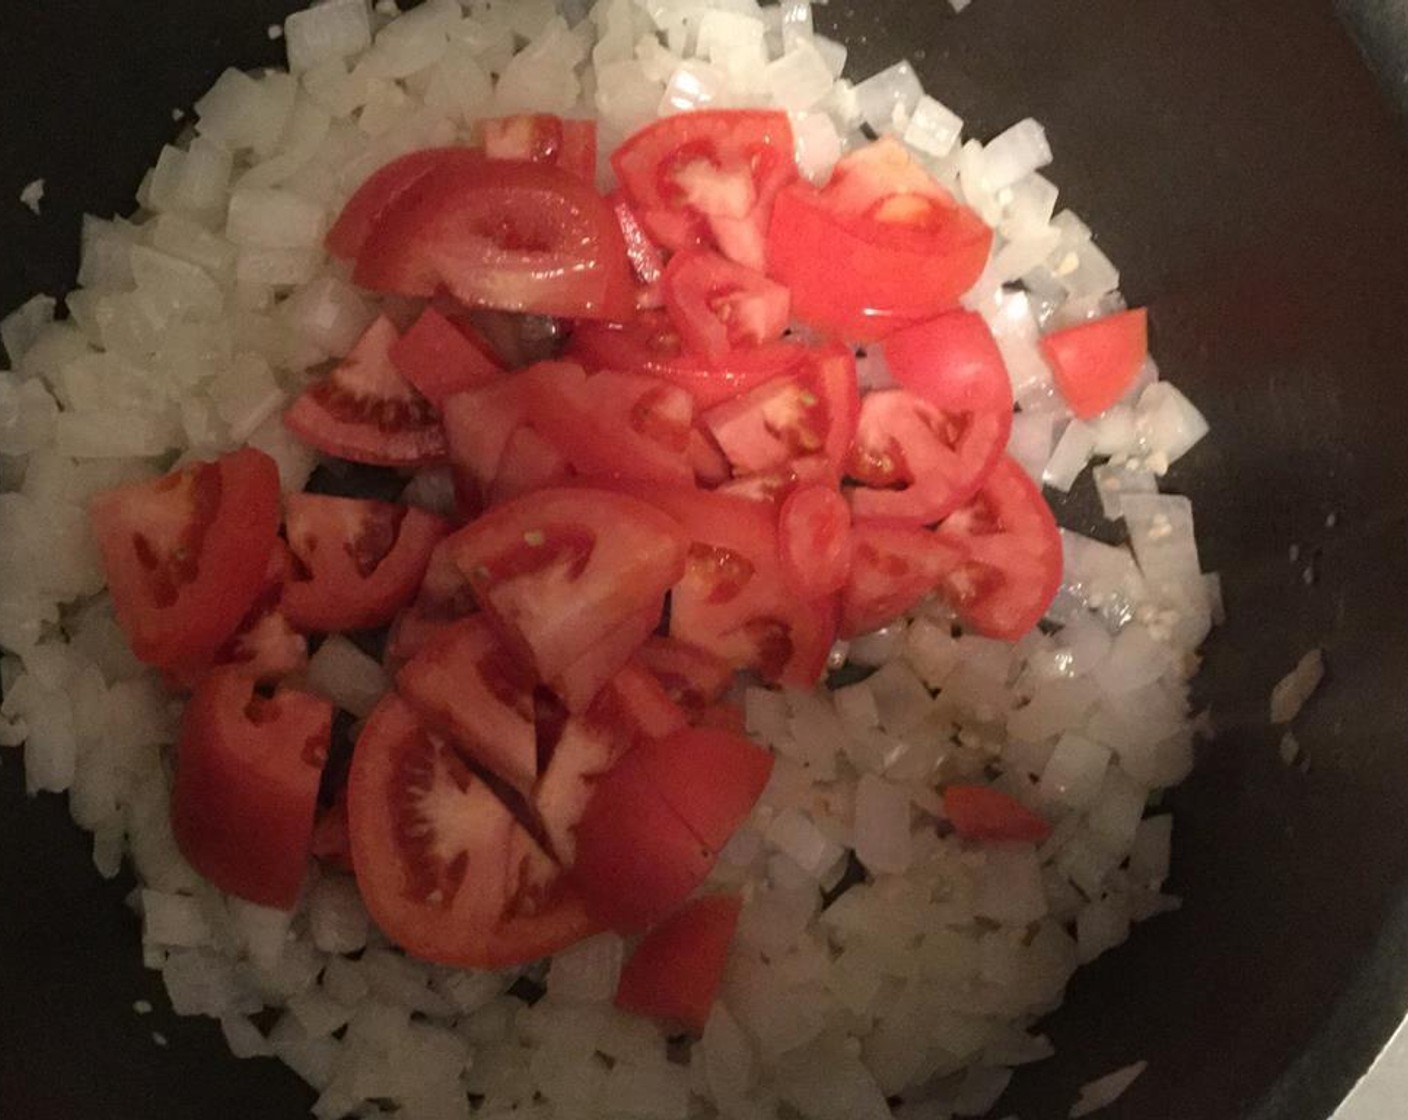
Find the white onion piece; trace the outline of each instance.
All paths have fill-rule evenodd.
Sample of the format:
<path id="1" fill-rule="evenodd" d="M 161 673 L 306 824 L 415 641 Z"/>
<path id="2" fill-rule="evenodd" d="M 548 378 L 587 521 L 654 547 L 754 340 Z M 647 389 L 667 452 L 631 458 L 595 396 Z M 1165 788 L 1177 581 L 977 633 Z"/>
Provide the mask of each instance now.
<path id="1" fill-rule="evenodd" d="M 856 84 L 854 91 L 861 118 L 865 124 L 877 132 L 884 133 L 898 129 L 903 132 L 924 94 L 922 86 L 909 61 L 901 61 Z"/>
<path id="2" fill-rule="evenodd" d="M 1044 128 L 1030 117 L 1013 125 L 989 142 L 984 149 L 984 172 L 987 188 L 991 191 L 1001 191 L 1051 163 L 1052 153 Z"/>
<path id="3" fill-rule="evenodd" d="M 1154 473 L 1162 475 L 1171 464 L 1181 458 L 1207 434 L 1209 426 L 1204 417 L 1176 387 L 1166 382 L 1159 381 L 1149 385 L 1139 396 L 1135 412 L 1135 424 L 1139 440 L 1147 454 L 1147 461 Z"/>
<path id="4" fill-rule="evenodd" d="M 792 112 L 801 112 L 812 108 L 830 92 L 834 80 L 825 60 L 810 41 L 804 40 L 793 47 L 784 55 L 766 66 L 763 72 L 763 86 L 777 106 Z"/>
<path id="5" fill-rule="evenodd" d="M 1106 463 L 1094 468 L 1093 477 L 1104 515 L 1109 521 L 1123 518 L 1123 501 L 1128 496 L 1157 494 L 1157 478 L 1152 472 L 1135 468 L 1127 462 L 1120 465 Z"/>
<path id="6" fill-rule="evenodd" d="M 547 985 L 549 997 L 557 1001 L 591 1003 L 609 1001 L 615 993 L 624 957 L 624 943 L 618 935 L 608 932 L 581 941 L 554 955 L 548 972 Z"/>
<path id="7" fill-rule="evenodd" d="M 1050 414 L 1021 411 L 1014 416 L 1007 449 L 1007 453 L 1018 462 L 1034 481 L 1040 483 L 1053 451 L 1054 419 Z"/>
<path id="8" fill-rule="evenodd" d="M 1073 1120 L 1106 1107 L 1118 1099 L 1147 1068 L 1147 1061 L 1139 1061 L 1080 1087 L 1080 1099 L 1072 1106 L 1069 1115 Z"/>
<path id="9" fill-rule="evenodd" d="M 366 655 L 349 640 L 341 635 L 332 635 L 327 638 L 309 660 L 307 678 L 309 687 L 326 697 L 338 707 L 359 718 L 367 716 L 390 687 L 390 680 L 379 662 Z"/>
<path id="10" fill-rule="evenodd" d="M 371 43 L 370 7 L 366 0 L 327 0 L 325 2 L 290 15 L 283 25 L 289 68 L 294 73 L 309 70 L 329 60 L 346 58 L 365 50 Z"/>
<path id="11" fill-rule="evenodd" d="M 1272 690 L 1269 708 L 1270 722 L 1279 725 L 1287 724 L 1293 721 L 1321 683 L 1325 672 L 1323 652 L 1317 648 L 1309 651 L 1303 656 L 1292 671 L 1278 681 Z"/>
<path id="12" fill-rule="evenodd" d="M 860 777 L 856 792 L 855 819 L 855 850 L 857 858 L 872 873 L 905 874 L 912 860 L 909 797 L 902 787 L 869 774 Z"/>
<path id="13" fill-rule="evenodd" d="M 1089 462 L 1094 446 L 1094 434 L 1086 424 L 1079 420 L 1072 420 L 1066 427 L 1041 473 L 1041 482 L 1061 492 L 1068 492 Z"/>
<path id="14" fill-rule="evenodd" d="M 1072 809 L 1084 809 L 1094 803 L 1099 794 L 1111 757 L 1110 749 L 1069 731 L 1061 736 L 1044 770 L 1038 787 L 1043 800 L 1056 803 Z"/>
<path id="15" fill-rule="evenodd" d="M 922 94 L 911 113 L 903 135 L 904 142 L 911 147 L 927 155 L 938 158 L 948 155 L 960 138 L 963 126 L 962 118 L 933 97 Z"/>

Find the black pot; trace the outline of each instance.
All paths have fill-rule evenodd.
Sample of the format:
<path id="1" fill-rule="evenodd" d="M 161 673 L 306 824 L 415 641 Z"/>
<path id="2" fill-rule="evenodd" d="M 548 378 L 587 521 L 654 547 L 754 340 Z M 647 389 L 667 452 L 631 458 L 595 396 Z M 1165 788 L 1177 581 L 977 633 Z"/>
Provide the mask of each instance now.
<path id="1" fill-rule="evenodd" d="M 1402 597 L 1408 582 L 1408 450 L 1400 385 L 1408 368 L 1408 156 L 1400 121 L 1323 0 L 980 0 L 959 18 L 938 0 L 833 0 L 819 15 L 848 42 L 857 74 L 908 55 L 931 89 L 984 137 L 1031 113 L 1048 125 L 1064 202 L 1088 218 L 1122 273 L 1130 302 L 1149 305 L 1159 363 L 1209 415 L 1215 434 L 1177 467 L 1171 485 L 1196 497 L 1205 568 L 1222 571 L 1230 620 L 1211 640 L 1199 688 L 1220 729 L 1194 777 L 1170 799 L 1177 812 L 1174 890 L 1187 898 L 1183 911 L 1155 920 L 1074 982 L 1067 1006 L 1048 1023 L 1061 1055 L 1022 1072 L 998 1112 L 1063 1117 L 1078 1083 L 1141 1057 L 1150 1069 L 1108 1114 L 1113 1119 L 1324 1120 L 1402 1016 L 1408 985 L 1408 614 Z M 141 970 L 138 926 L 121 901 L 131 882 L 102 883 L 58 799 L 25 800 L 17 755 L 4 756 L 0 785 L 0 1114 L 32 1120 L 301 1117 L 312 1097 L 293 1075 L 271 1061 L 234 1062 L 211 1021 L 177 1021 L 164 1010 L 159 978 Z M 279 51 L 264 32 L 293 5 L 279 0 L 112 4 L 54 0 L 1 7 L 0 305 L 71 286 L 81 211 L 120 212 L 172 127 L 172 108 L 188 105 L 226 65 L 272 62 Z M 1331 676 L 1296 725 L 1310 770 L 1284 766 L 1266 716 L 1269 688 L 1312 645 L 1325 647 Z M 1401 4 L 1344 3 L 1371 41 L 1376 64 L 1397 82 Z M 41 219 L 15 201 L 22 185 L 42 175 L 49 186 Z M 137 999 L 159 1008 L 139 1017 Z"/>

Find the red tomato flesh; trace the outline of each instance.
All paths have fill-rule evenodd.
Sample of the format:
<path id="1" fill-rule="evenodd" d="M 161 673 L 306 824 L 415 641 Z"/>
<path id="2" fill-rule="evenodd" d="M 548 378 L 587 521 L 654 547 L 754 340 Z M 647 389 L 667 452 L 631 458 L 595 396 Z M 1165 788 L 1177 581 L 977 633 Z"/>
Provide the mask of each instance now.
<path id="1" fill-rule="evenodd" d="M 760 273 L 706 250 L 686 250 L 674 254 L 663 274 L 663 293 L 667 312 L 690 350 L 711 362 L 722 362 L 733 349 L 770 343 L 780 338 L 789 324 L 790 298 L 788 290 Z"/>
<path id="2" fill-rule="evenodd" d="M 656 635 L 648 638 L 636 652 L 635 661 L 656 677 L 671 700 L 690 713 L 696 714 L 721 699 L 732 683 L 733 671 L 728 663 L 706 650 L 675 638 Z"/>
<path id="3" fill-rule="evenodd" d="M 928 594 L 942 587 L 943 581 L 965 561 L 965 550 L 925 529 L 866 522 L 857 524 L 852 531 L 853 551 L 849 578 L 841 597 L 841 636 L 852 637 L 879 629 L 922 601 Z"/>
<path id="4" fill-rule="evenodd" d="M 446 453 L 445 437 L 435 408 L 396 369 L 389 354 L 399 335 L 394 324 L 384 316 L 375 321 L 344 362 L 320 381 L 306 389 L 284 414 L 284 424 L 303 441 L 325 453 L 357 462 L 389 466 L 423 466 L 441 461 Z"/>
<path id="5" fill-rule="evenodd" d="M 403 195 L 428 174 L 444 166 L 457 166 L 472 169 L 483 163 L 485 157 L 479 150 L 464 148 L 434 148 L 409 153 L 384 166 L 369 177 L 347 203 L 325 239 L 326 248 L 334 256 L 349 262 L 356 260 L 372 232 Z"/>
<path id="6" fill-rule="evenodd" d="M 502 366 L 492 357 L 489 345 L 466 319 L 449 317 L 434 307 L 428 307 L 408 330 L 389 348 L 389 357 L 396 370 L 437 409 L 452 394 L 494 382 L 503 375 Z"/>
<path id="7" fill-rule="evenodd" d="M 743 902 L 738 895 L 710 894 L 692 901 L 645 935 L 623 967 L 613 1001 L 622 1010 L 682 1025 L 695 1035 L 702 1035 L 720 986 Z"/>
<path id="8" fill-rule="evenodd" d="M 266 699 L 255 694 L 255 681 L 235 668 L 213 670 L 199 685 L 185 707 L 172 800 L 172 825 L 177 844 L 193 868 L 220 889 L 257 904 L 289 911 L 295 906 L 307 868 L 322 768 L 330 745 L 332 706 L 324 699 L 288 689 Z"/>
<path id="9" fill-rule="evenodd" d="M 960 837 L 976 841 L 1041 843 L 1050 835 L 1051 827 L 1043 818 L 1010 796 L 990 787 L 954 785 L 942 791 L 944 810 Z"/>
<path id="10" fill-rule="evenodd" d="M 1147 311 L 1141 308 L 1118 313 L 1090 322 L 1053 332 L 1040 339 L 1041 350 L 1052 370 L 1057 386 L 1075 414 L 1084 419 L 1103 413 L 1125 396 L 1147 357 Z"/>
<path id="11" fill-rule="evenodd" d="M 556 166 L 589 184 L 595 184 L 597 163 L 597 135 L 595 122 L 587 120 L 565 120 L 552 114 L 523 114 L 485 120 L 482 124 L 485 155 L 492 160 L 516 160 Z"/>
<path id="12" fill-rule="evenodd" d="M 373 501 L 297 493 L 287 499 L 286 530 L 289 546 L 298 560 L 297 571 L 284 590 L 283 611 L 295 625 L 314 632 L 374 628 L 387 624 L 413 599 L 424 578 L 432 550 L 449 533 L 449 524 L 420 508 Z"/>
<path id="13" fill-rule="evenodd" d="M 817 485 L 801 485 L 783 501 L 779 513 L 778 540 L 783 576 L 795 593 L 809 599 L 816 599 L 836 593 L 846 585 L 852 562 L 851 515 L 847 503 L 835 488 Z"/>
<path id="14" fill-rule="evenodd" d="M 945 412 L 1012 411 L 1013 401 L 1011 382 L 1002 356 L 982 316 L 969 311 L 953 311 L 891 334 L 884 343 L 884 352 L 890 372 L 898 384 Z"/>
<path id="15" fill-rule="evenodd" d="M 181 668 L 209 662 L 232 636 L 266 585 L 266 574 L 277 543 L 279 512 L 279 478 L 274 461 L 258 450 L 242 449 L 213 462 L 196 462 L 153 481 L 134 483 L 101 493 L 91 502 L 90 513 L 117 619 L 138 658 L 159 668 Z"/>

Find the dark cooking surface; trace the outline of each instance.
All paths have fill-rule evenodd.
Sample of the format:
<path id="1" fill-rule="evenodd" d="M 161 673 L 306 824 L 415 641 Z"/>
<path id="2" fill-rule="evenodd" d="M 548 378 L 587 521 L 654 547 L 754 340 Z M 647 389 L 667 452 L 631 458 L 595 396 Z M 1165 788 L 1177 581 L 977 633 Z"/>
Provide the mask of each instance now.
<path id="1" fill-rule="evenodd" d="M 1049 1026 L 1064 1056 L 1024 1073 L 997 1112 L 1063 1117 L 1078 1083 L 1142 1056 L 1152 1068 L 1108 1117 L 1297 1120 L 1326 1117 L 1399 1017 L 1408 985 L 1408 828 L 1408 630 L 1404 487 L 1408 469 L 1400 380 L 1408 363 L 1408 160 L 1400 128 L 1324 2 L 1280 0 L 979 0 L 959 19 L 939 0 L 832 0 L 822 20 L 845 27 L 859 74 L 908 53 L 933 91 L 984 137 L 1030 113 L 1046 122 L 1058 157 L 1051 174 L 1123 271 L 1126 294 L 1150 306 L 1159 361 L 1210 416 L 1215 436 L 1180 465 L 1173 482 L 1196 496 L 1206 567 L 1223 571 L 1231 620 L 1210 645 L 1204 687 L 1224 734 L 1176 798 L 1175 889 L 1188 897 L 1184 911 L 1139 928 L 1131 943 L 1076 979 L 1068 1005 Z M 213 1022 L 173 1022 L 155 976 L 140 970 L 137 924 L 120 905 L 130 882 L 101 883 L 57 799 L 24 800 L 17 755 L 3 756 L 0 780 L 0 1114 L 33 1120 L 297 1117 L 311 1097 L 292 1075 L 270 1063 L 230 1060 Z M 67 286 L 75 267 L 79 211 L 121 210 L 171 128 L 170 110 L 199 94 L 225 65 L 273 58 L 264 30 L 287 7 L 271 0 L 105 4 L 0 5 L 0 105 L 0 305 Z M 1311 645 L 1325 645 L 1332 675 L 1296 728 L 1313 761 L 1307 776 L 1281 766 L 1264 711 L 1270 685 Z M 47 177 L 44 217 L 36 220 L 14 200 L 24 183 Z M 131 1011 L 139 998 L 159 1007 L 145 1018 Z M 1314 562 L 1315 585 L 1301 582 L 1306 559 Z"/>

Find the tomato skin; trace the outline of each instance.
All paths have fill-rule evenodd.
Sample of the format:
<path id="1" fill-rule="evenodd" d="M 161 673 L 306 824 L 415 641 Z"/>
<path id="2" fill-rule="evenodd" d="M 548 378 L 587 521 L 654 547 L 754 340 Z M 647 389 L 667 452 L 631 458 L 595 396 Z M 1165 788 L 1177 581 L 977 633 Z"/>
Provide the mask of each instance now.
<path id="1" fill-rule="evenodd" d="M 616 1007 L 637 1014 L 681 1024 L 696 1036 L 702 1035 L 724 974 L 729 949 L 743 904 L 740 895 L 712 894 L 693 900 L 645 935 L 623 967 L 614 998 Z"/>
<path id="2" fill-rule="evenodd" d="M 1098 415 L 1114 405 L 1128 392 L 1148 354 L 1147 310 L 1139 308 L 1110 315 L 1100 319 L 1055 331 L 1043 337 L 1038 345 L 1051 368 L 1058 388 L 1074 413 L 1084 420 Z"/>
<path id="3" fill-rule="evenodd" d="M 896 382 L 936 407 L 949 412 L 1010 411 L 1014 405 L 1011 383 L 1003 357 L 981 315 L 960 309 L 898 331 L 887 338 L 883 346 L 888 366 Z"/>
<path id="4" fill-rule="evenodd" d="M 595 121 L 585 120 L 566 120 L 551 114 L 521 114 L 507 117 L 488 119 L 482 122 L 485 155 L 492 160 L 519 160 L 555 166 L 590 184 L 595 184 L 597 163 L 597 133 Z"/>
<path id="5" fill-rule="evenodd" d="M 753 270 L 706 250 L 687 250 L 675 253 L 664 271 L 662 289 L 667 312 L 690 350 L 712 363 L 723 361 L 732 350 L 740 347 L 761 345 L 777 341 L 787 329 L 791 300 L 787 289 Z"/>
<path id="6" fill-rule="evenodd" d="M 451 318 L 432 306 L 427 308 L 410 328 L 389 348 L 388 355 L 395 369 L 435 407 L 439 408 L 451 394 L 495 382 L 503 373 L 503 369 L 490 355 L 488 344 L 467 320 Z"/>
<path id="7" fill-rule="evenodd" d="M 448 736 L 464 753 L 514 788 L 527 794 L 539 776 L 531 677 L 516 666 L 483 616 L 472 616 L 451 625 L 431 638 L 395 675 L 400 694 L 422 722 L 432 730 Z"/>
<path id="8" fill-rule="evenodd" d="M 422 509 L 388 503 L 297 493 L 287 498 L 286 530 L 290 546 L 305 574 L 293 576 L 284 588 L 283 611 L 296 626 L 313 631 L 368 629 L 385 625 L 412 600 L 425 575 L 432 550 L 449 533 L 449 523 Z"/>
<path id="9" fill-rule="evenodd" d="M 330 254 L 345 261 L 355 261 L 374 229 L 404 194 L 431 172 L 448 165 L 475 168 L 486 158 L 479 150 L 464 148 L 435 148 L 412 152 L 393 161 L 372 174 L 347 202 L 325 239 L 325 245 Z"/>
<path id="10" fill-rule="evenodd" d="M 772 204 L 779 190 L 797 178 L 792 130 L 787 115 L 779 111 L 706 109 L 664 117 L 637 131 L 613 152 L 611 162 L 623 190 L 649 234 L 660 244 L 672 250 L 716 246 L 723 255 L 748 267 L 763 270 L 766 236 Z"/>
<path id="11" fill-rule="evenodd" d="M 1043 818 L 1010 796 L 990 787 L 980 786 L 953 785 L 946 788 L 942 795 L 944 810 L 960 837 L 976 841 L 1041 843 L 1050 835 L 1051 827 Z"/>
<path id="12" fill-rule="evenodd" d="M 98 494 L 90 504 L 90 516 L 118 621 L 138 658 L 162 669 L 208 663 L 235 632 L 265 586 L 269 563 L 276 547 L 279 516 L 279 478 L 273 459 L 248 447 L 209 462 L 194 463 L 155 480 L 127 485 Z"/>
<path id="13" fill-rule="evenodd" d="M 692 727 L 641 743 L 628 756 L 630 766 L 639 766 L 648 776 L 672 810 L 702 843 L 717 853 L 744 822 L 766 786 L 773 768 L 773 755 L 750 740 L 714 728 Z"/>
<path id="14" fill-rule="evenodd" d="M 518 161 L 487 161 L 472 169 L 449 166 L 432 171 L 407 189 L 380 219 L 358 257 L 353 281 L 374 291 L 429 298 L 442 288 L 466 306 L 578 318 L 628 319 L 634 311 L 634 287 L 624 241 L 613 211 L 594 189 L 559 168 Z"/>
<path id="15" fill-rule="evenodd" d="M 463 763 L 453 750 L 419 724 L 410 708 L 393 693 L 384 698 L 368 719 L 354 752 L 348 787 L 348 812 L 353 862 L 360 893 L 378 927 L 410 953 L 429 961 L 465 968 L 504 968 L 543 957 L 599 930 L 559 868 L 486 783 Z"/>
<path id="16" fill-rule="evenodd" d="M 654 506 L 621 493 L 585 488 L 540 490 L 497 507 L 449 538 L 446 549 L 478 601 L 523 664 L 533 666 L 540 680 L 550 681 L 594 648 L 622 622 L 652 607 L 658 610 L 665 591 L 683 575 L 688 541 L 678 522 Z"/>
<path id="17" fill-rule="evenodd" d="M 304 442 L 330 455 L 373 465 L 416 467 L 435 464 L 446 457 L 445 437 L 435 408 L 394 368 L 389 352 L 400 336 L 394 324 L 384 316 L 377 319 L 345 360 L 327 376 L 304 391 L 284 414 L 284 425 Z"/>
<path id="18" fill-rule="evenodd" d="M 834 487 L 803 485 L 794 490 L 783 502 L 779 512 L 778 540 L 783 576 L 798 595 L 808 599 L 818 599 L 838 592 L 846 585 L 852 562 L 851 518 L 849 506 Z"/>
<path id="19" fill-rule="evenodd" d="M 1053 513 L 1042 494 L 1021 466 L 1004 454 L 975 497 L 936 529 L 936 537 L 961 549 L 966 558 L 945 577 L 941 592 L 967 626 L 988 637 L 1016 641 L 1040 621 L 1054 598 L 1062 578 L 1062 542 Z"/>
<path id="20" fill-rule="evenodd" d="M 330 744 L 332 707 L 325 699 L 288 689 L 267 700 L 255 695 L 255 681 L 234 667 L 214 670 L 197 687 L 184 712 L 172 804 L 172 828 L 181 852 L 198 872 L 220 889 L 257 904 L 285 910 L 295 907 L 307 867 L 321 774 Z"/>
<path id="21" fill-rule="evenodd" d="M 925 529 L 862 522 L 854 527 L 852 567 L 841 597 L 841 635 L 848 638 L 873 631 L 894 620 L 924 599 L 930 592 L 940 589 L 944 580 L 963 563 L 967 555 L 962 548 Z"/>

